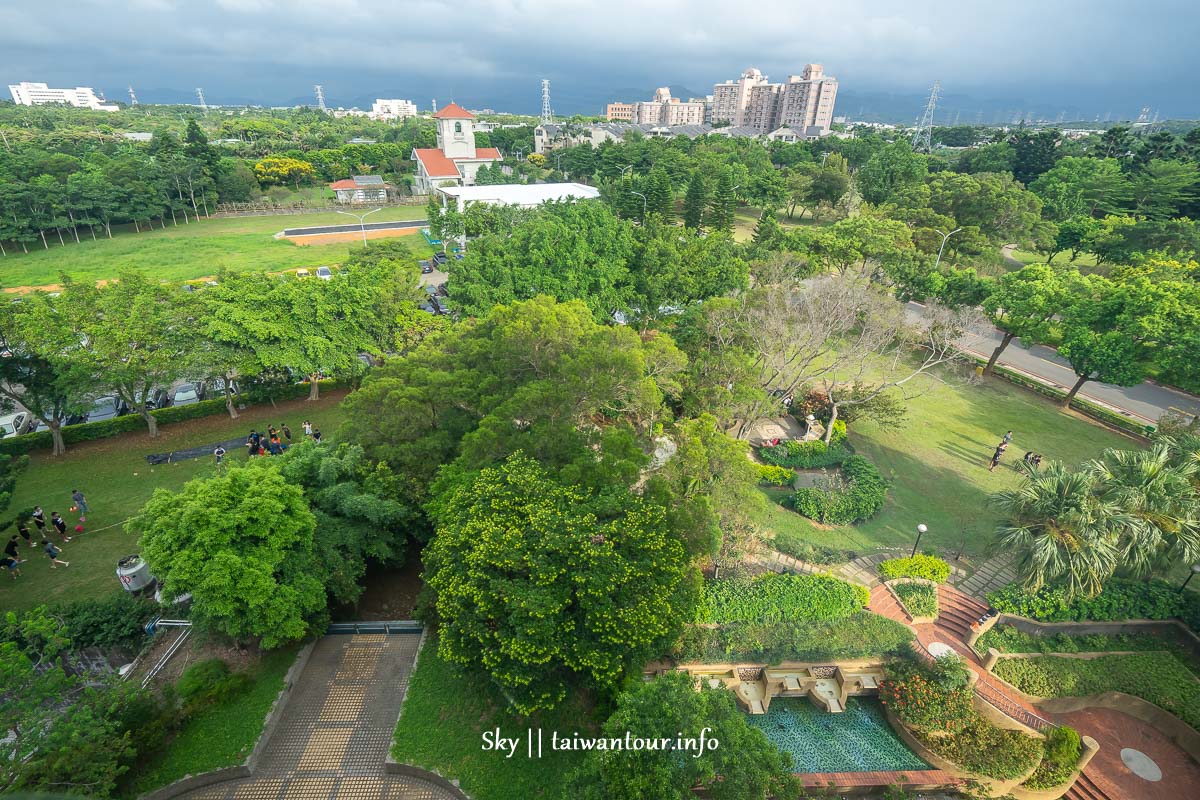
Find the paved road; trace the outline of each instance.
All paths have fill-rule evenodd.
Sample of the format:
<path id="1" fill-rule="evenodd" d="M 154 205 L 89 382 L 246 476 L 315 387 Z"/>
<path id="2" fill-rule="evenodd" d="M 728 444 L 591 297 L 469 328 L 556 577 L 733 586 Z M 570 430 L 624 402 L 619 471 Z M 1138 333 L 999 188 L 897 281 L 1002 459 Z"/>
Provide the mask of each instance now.
<path id="1" fill-rule="evenodd" d="M 250 778 L 216 784 L 182 795 L 183 800 L 452 800 L 456 795 L 442 787 L 415 777 L 385 774 L 382 767 L 392 740 L 393 730 L 421 637 L 413 634 L 329 635 L 318 641 Z"/>
<path id="2" fill-rule="evenodd" d="M 1079 391 L 1078 396 L 1093 402 L 1120 410 L 1142 421 L 1155 422 L 1170 409 L 1200 416 L 1200 397 L 1148 382 L 1130 387 L 1122 387 L 1090 381 Z M 1067 362 L 1052 348 L 1040 345 L 1029 348 L 1022 346 L 1019 340 L 1013 340 L 1000 357 L 998 364 L 1016 368 L 1048 381 L 1066 392 L 1078 378 Z M 998 329 L 990 328 L 970 334 L 960 340 L 960 346 L 972 353 L 988 359 L 1004 336 Z M 909 316 L 920 316 L 924 307 L 917 303 L 908 303 Z"/>
<path id="3" fill-rule="evenodd" d="M 288 228 L 283 231 L 283 235 L 290 237 L 336 233 L 359 232 L 365 227 L 366 231 L 379 230 L 402 229 L 423 227 L 428 224 L 428 220 L 403 220 L 393 221 L 368 222 L 364 225 L 353 223 L 342 225 L 331 225 L 295 228 Z"/>

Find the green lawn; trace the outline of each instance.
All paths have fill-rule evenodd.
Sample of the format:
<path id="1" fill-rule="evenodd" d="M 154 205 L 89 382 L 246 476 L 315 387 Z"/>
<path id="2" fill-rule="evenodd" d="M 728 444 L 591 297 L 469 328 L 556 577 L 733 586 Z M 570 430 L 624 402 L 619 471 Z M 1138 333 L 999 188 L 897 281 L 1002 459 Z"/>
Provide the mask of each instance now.
<path id="1" fill-rule="evenodd" d="M 857 526 L 823 527 L 773 503 L 758 516 L 760 526 L 824 547 L 869 552 L 884 547 L 911 546 L 917 524 L 924 523 L 929 527 L 920 544 L 948 557 L 956 553 L 961 542 L 968 558 L 984 555 L 998 517 L 987 505 L 988 494 L 1018 484 L 1019 476 L 1012 467 L 1028 449 L 1073 465 L 1098 455 L 1107 447 L 1136 447 L 1135 441 L 1064 412 L 1054 402 L 997 378 L 969 386 L 956 379 L 942 382 L 931 377 L 918 379 L 923 394 L 909 401 L 908 421 L 896 428 L 865 420 L 851 426 L 849 441 L 859 452 L 872 460 L 892 486 L 882 513 Z M 986 464 L 996 445 L 1009 428 L 1016 433 L 1002 465 L 991 473 Z M 772 489 L 767 496 L 777 500 L 789 493 Z"/>
<path id="2" fill-rule="evenodd" d="M 299 645 L 265 653 L 252 674 L 252 682 L 245 691 L 237 692 L 202 710 L 186 721 L 164 748 L 133 768 L 124 778 L 121 797 L 132 798 L 185 777 L 239 764 L 250 754 L 262 731 L 265 719 L 283 686 L 287 672 L 294 662 Z"/>
<path id="3" fill-rule="evenodd" d="M 393 757 L 404 763 L 436 770 L 445 777 L 459 779 L 462 789 L 477 800 L 560 798 L 562 776 L 581 763 L 582 753 L 550 751 L 549 739 L 553 730 L 566 735 L 595 733 L 586 701 L 573 696 L 553 711 L 527 719 L 504 711 L 504 700 L 484 678 L 469 675 L 438 657 L 436 639 L 428 639 L 420 654 L 417 669 L 412 675 L 392 750 Z M 521 745 L 510 759 L 506 753 L 482 749 L 482 735 L 498 727 L 503 737 L 521 738 Z M 541 728 L 543 737 L 543 758 L 527 758 L 526 730 Z"/>
<path id="4" fill-rule="evenodd" d="M 302 420 L 307 418 L 330 436 L 341 422 L 340 399 L 344 393 L 330 393 L 315 404 L 301 400 L 249 408 L 236 420 L 220 415 L 162 427 L 157 440 L 139 432 L 71 447 L 66 455 L 55 459 L 46 452 L 32 453 L 30 467 L 19 477 L 9 513 L 41 505 L 48 515 L 59 510 L 73 527 L 75 518 L 68 513 L 72 488 L 81 488 L 91 505 L 85 533 L 64 546 L 64 558 L 71 567 L 52 570 L 40 552 L 29 554 L 21 576 L 16 580 L 0 579 L 0 611 L 23 611 L 40 604 L 99 596 L 120 590 L 115 574 L 116 560 L 139 549 L 120 523 L 137 513 L 156 487 L 177 489 L 193 477 L 210 473 L 215 468 L 211 457 L 158 466 L 148 465 L 143 456 L 244 436 L 252 428 L 262 429 L 286 421 L 298 437 Z M 245 458 L 245 450 L 227 456 L 235 463 Z M 15 531 L 10 526 L 3 535 L 7 538 Z"/>
<path id="5" fill-rule="evenodd" d="M 299 246 L 273 236 L 285 228 L 354 223 L 352 218 L 335 213 L 306 214 L 212 219 L 150 231 L 114 233 L 114 238 L 94 240 L 82 237 L 79 244 L 58 245 L 56 237 L 48 250 L 30 246 L 30 253 L 12 252 L 0 261 L 0 283 L 5 287 L 39 286 L 57 283 L 63 271 L 75 278 L 96 280 L 115 277 L 120 269 L 137 268 L 165 280 L 183 280 L 213 275 L 221 269 L 274 271 L 334 264 L 347 254 L 352 243 Z M 401 206 L 386 209 L 371 217 L 371 221 L 393 221 L 423 218 L 424 206 Z M 410 238 L 414 246 L 426 251 L 424 240 L 418 235 Z"/>
<path id="6" fill-rule="evenodd" d="M 1097 262 L 1095 255 L 1090 253 L 1080 253 L 1078 257 L 1074 262 L 1070 262 L 1070 252 L 1056 254 L 1052 263 L 1057 265 L 1071 263 L 1079 267 L 1097 267 Z M 1044 254 L 1018 249 L 1014 249 L 1012 253 L 1013 257 L 1025 264 L 1046 263 L 1046 259 Z"/>

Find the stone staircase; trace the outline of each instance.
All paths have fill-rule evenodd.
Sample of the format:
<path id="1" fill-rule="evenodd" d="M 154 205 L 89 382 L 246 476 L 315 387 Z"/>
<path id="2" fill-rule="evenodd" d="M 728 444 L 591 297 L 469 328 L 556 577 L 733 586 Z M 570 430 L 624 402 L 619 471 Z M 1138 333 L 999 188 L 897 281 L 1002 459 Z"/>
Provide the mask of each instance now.
<path id="1" fill-rule="evenodd" d="M 869 608 L 871 612 L 905 624 L 911 624 L 912 620 L 887 587 L 882 584 L 878 584 L 871 589 Z"/>
<path id="2" fill-rule="evenodd" d="M 988 610 L 988 606 L 947 584 L 941 584 L 938 588 L 938 598 L 939 608 L 937 625 L 965 642 L 970 637 L 974 624 Z"/>
<path id="3" fill-rule="evenodd" d="M 1064 800 L 1120 800 L 1120 795 L 1110 795 L 1088 776 L 1085 770 L 1071 787 L 1063 796 Z"/>

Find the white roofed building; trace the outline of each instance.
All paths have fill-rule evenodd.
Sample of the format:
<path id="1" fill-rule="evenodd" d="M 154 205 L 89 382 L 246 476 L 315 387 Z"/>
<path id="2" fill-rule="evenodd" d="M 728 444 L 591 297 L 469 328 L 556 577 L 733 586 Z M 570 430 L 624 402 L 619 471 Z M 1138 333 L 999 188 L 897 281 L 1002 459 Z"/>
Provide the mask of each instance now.
<path id="1" fill-rule="evenodd" d="M 600 198 L 599 189 L 579 183 L 565 182 L 538 184 L 509 184 L 437 187 L 436 191 L 441 197 L 444 206 L 453 201 L 461 212 L 469 203 L 482 203 L 492 205 L 513 205 L 526 208 L 535 207 L 546 202 L 573 201 Z"/>
<path id="2" fill-rule="evenodd" d="M 90 87 L 78 87 L 71 89 L 53 89 L 44 83 L 23 82 L 8 86 L 14 103 L 18 105 L 66 104 L 75 107 L 104 111 L 119 111 L 118 106 L 104 103 Z"/>

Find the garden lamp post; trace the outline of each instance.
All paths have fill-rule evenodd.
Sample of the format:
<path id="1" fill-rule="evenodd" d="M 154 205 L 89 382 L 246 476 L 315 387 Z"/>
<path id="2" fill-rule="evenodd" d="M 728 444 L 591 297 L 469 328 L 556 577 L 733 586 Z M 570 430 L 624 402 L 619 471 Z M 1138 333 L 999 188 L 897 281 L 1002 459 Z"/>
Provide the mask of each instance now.
<path id="1" fill-rule="evenodd" d="M 1200 573 L 1200 564 L 1193 564 L 1190 569 L 1190 573 L 1180 587 L 1179 592 L 1183 592 L 1192 578 L 1197 574 Z"/>
<path id="2" fill-rule="evenodd" d="M 917 535 L 912 552 L 910 557 L 915 557 L 922 535 L 928 530 L 925 524 L 922 523 L 917 525 Z"/>
<path id="3" fill-rule="evenodd" d="M 934 269 L 936 271 L 940 263 L 941 258 L 948 239 L 956 233 L 961 231 L 962 227 L 961 226 L 947 233 L 943 233 L 942 231 L 935 229 L 935 232 L 942 236 L 942 242 L 940 246 Z"/>
<path id="4" fill-rule="evenodd" d="M 631 190 L 631 194 L 641 197 L 643 201 L 643 223 L 647 214 L 647 199 L 645 195 L 639 192 Z"/>
<path id="5" fill-rule="evenodd" d="M 364 247 L 367 243 L 367 238 L 365 234 L 365 217 L 382 210 L 382 208 L 377 208 L 360 215 L 345 211 L 338 210 L 337 213 L 350 216 L 359 220 Z"/>

